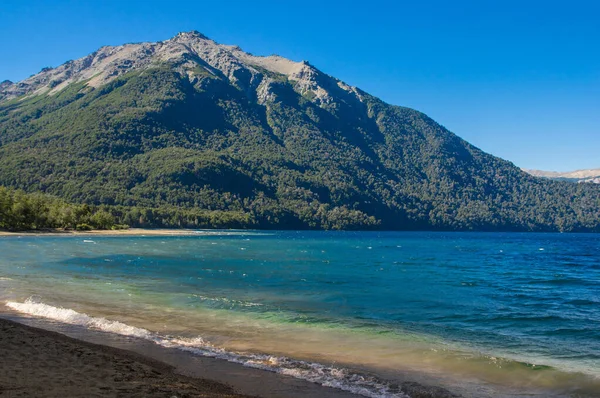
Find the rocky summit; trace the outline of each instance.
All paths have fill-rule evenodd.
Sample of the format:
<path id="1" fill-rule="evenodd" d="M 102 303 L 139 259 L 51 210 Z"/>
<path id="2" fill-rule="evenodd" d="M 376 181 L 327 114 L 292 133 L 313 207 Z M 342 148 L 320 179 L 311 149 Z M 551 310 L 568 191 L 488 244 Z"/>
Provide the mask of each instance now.
<path id="1" fill-rule="evenodd" d="M 254 56 L 236 46 L 222 45 L 195 31 L 180 33 L 167 41 L 103 47 L 87 56 L 41 72 L 18 83 L 0 83 L 0 185 L 53 195 L 70 202 L 103 207 L 124 223 L 134 226 L 230 226 L 268 228 L 499 230 L 546 231 L 600 231 L 600 194 L 598 185 L 554 181 L 533 177 L 506 161 L 484 153 L 417 110 L 390 105 L 321 71 L 306 61 L 296 62 L 277 56 Z"/>
<path id="2" fill-rule="evenodd" d="M 45 68 L 39 73 L 17 84 L 6 81 L 1 86 L 0 99 L 9 99 L 25 95 L 56 94 L 71 84 L 85 81 L 88 87 L 98 88 L 133 70 L 144 71 L 169 62 L 174 70 L 194 82 L 198 80 L 198 75 L 207 74 L 217 78 L 224 78 L 258 102 L 262 104 L 273 98 L 272 87 L 282 76 L 294 83 L 294 88 L 301 94 L 311 93 L 316 104 L 333 103 L 335 95 L 350 95 L 360 101 L 360 96 L 355 88 L 347 85 L 322 73 L 305 61 L 295 62 L 278 56 L 258 57 L 244 52 L 237 46 L 220 45 L 197 31 L 180 33 L 169 40 L 156 43 L 146 43 L 128 44 L 116 47 L 106 46 L 83 58 L 68 62 L 56 68 Z"/>

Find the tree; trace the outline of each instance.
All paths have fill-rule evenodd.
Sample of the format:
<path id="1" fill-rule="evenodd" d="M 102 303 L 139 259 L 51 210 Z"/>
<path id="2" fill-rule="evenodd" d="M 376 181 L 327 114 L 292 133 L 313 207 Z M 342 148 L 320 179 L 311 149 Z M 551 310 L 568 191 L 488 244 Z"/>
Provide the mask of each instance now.
<path id="1" fill-rule="evenodd" d="M 115 224 L 115 220 L 113 215 L 103 210 L 100 210 L 93 215 L 90 219 L 90 223 L 97 229 L 110 229 Z"/>

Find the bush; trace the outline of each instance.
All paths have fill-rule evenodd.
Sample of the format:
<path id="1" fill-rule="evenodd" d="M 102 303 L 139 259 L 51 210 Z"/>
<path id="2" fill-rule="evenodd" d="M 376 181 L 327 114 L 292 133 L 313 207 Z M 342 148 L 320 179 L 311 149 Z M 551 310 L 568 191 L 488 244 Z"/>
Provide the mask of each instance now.
<path id="1" fill-rule="evenodd" d="M 113 215 L 103 210 L 100 210 L 93 215 L 90 219 L 91 224 L 95 227 L 99 229 L 111 229 L 115 224 L 115 220 Z"/>

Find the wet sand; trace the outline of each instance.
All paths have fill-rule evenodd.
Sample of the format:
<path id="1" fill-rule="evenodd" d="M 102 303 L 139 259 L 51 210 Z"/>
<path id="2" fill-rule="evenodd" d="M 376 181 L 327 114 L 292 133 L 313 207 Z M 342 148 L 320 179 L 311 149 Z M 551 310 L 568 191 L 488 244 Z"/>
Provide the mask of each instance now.
<path id="1" fill-rule="evenodd" d="M 237 397 L 259 397 L 270 398 L 289 397 L 356 398 L 358 395 L 291 377 L 213 358 L 196 356 L 179 350 L 166 348 L 146 341 L 36 318 L 24 317 L 3 311 L 0 315 L 0 397 L 7 397 Z M 401 390 L 413 398 L 448 398 L 457 396 L 443 389 L 408 382 L 401 385 Z"/>
<path id="2" fill-rule="evenodd" d="M 54 322 L 2 313 L 0 320 L 0 397 L 7 397 L 198 397 L 293 397 L 356 398 L 353 394 L 286 376 L 247 367 L 215 358 L 199 357 L 139 340 Z"/>
<path id="3" fill-rule="evenodd" d="M 73 339 L 58 333 L 30 327 L 0 318 L 0 395 L 8 397 L 91 397 L 95 396 L 112 397 L 120 396 L 137 397 L 247 397 L 237 393 L 228 385 L 204 379 L 187 377 L 174 372 L 174 367 L 132 352 Z"/>

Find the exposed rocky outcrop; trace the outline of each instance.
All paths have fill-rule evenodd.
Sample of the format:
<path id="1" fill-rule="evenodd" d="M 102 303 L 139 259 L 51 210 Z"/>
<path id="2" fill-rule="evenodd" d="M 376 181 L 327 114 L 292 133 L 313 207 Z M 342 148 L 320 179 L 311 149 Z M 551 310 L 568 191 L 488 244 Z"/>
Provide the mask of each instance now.
<path id="1" fill-rule="evenodd" d="M 99 87 L 130 71 L 153 67 L 166 63 L 176 66 L 176 70 L 192 79 L 209 76 L 227 79 L 234 85 L 262 104 L 275 95 L 272 90 L 277 81 L 286 80 L 292 82 L 295 90 L 306 98 L 321 106 L 330 104 L 341 95 L 351 101 L 360 101 L 360 95 L 358 90 L 320 71 L 306 61 L 295 62 L 276 55 L 262 57 L 249 54 L 243 51 L 239 47 L 219 44 L 196 31 L 180 33 L 168 40 L 154 43 L 138 43 L 119 46 L 106 46 L 85 57 L 67 62 L 56 68 L 44 68 L 38 73 L 16 84 L 4 81 L 0 87 L 0 100 L 9 99 L 30 94 L 55 94 L 72 83 L 83 82 L 90 87 Z"/>
<path id="2" fill-rule="evenodd" d="M 0 90 L 3 90 L 13 85 L 14 83 L 12 81 L 8 80 L 4 80 L 4 81 L 0 83 Z"/>

